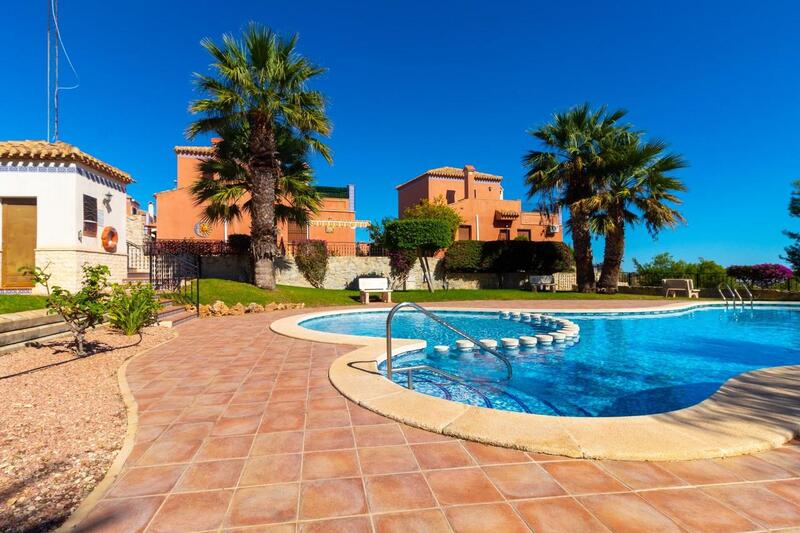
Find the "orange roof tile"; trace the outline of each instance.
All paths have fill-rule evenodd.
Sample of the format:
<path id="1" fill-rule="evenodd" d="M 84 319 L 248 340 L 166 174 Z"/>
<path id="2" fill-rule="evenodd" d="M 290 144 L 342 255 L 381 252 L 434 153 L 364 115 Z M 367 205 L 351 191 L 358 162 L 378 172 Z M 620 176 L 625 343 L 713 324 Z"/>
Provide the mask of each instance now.
<path id="1" fill-rule="evenodd" d="M 426 171 L 414 178 L 396 186 L 397 190 L 423 177 L 428 176 L 442 177 L 463 178 L 464 174 L 464 169 L 448 166 L 447 166 L 430 169 Z M 502 182 L 502 176 L 481 172 L 474 171 L 474 167 L 472 167 L 473 171 L 473 176 L 477 179 L 498 182 Z"/>
<path id="2" fill-rule="evenodd" d="M 96 158 L 65 142 L 50 143 L 45 141 L 36 141 L 27 140 L 23 141 L 0 141 L 0 159 L 42 161 L 58 161 L 79 163 L 94 170 L 102 172 L 123 183 L 130 183 L 134 182 L 129 174 Z"/>
<path id="3" fill-rule="evenodd" d="M 175 146 L 173 151 L 177 154 L 190 155 L 212 155 L 214 152 L 214 146 Z"/>

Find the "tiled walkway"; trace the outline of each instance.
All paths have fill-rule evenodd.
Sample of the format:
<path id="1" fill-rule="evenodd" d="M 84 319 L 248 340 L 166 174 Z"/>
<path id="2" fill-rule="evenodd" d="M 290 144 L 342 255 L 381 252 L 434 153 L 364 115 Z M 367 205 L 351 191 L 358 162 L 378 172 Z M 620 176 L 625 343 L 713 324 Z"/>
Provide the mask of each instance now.
<path id="1" fill-rule="evenodd" d="M 346 401 L 329 383 L 326 374 L 331 361 L 346 351 L 346 347 L 297 341 L 273 334 L 267 324 L 274 315 L 249 315 L 241 317 L 194 321 L 179 328 L 179 338 L 131 362 L 127 375 L 141 412 L 136 445 L 116 483 L 79 527 L 83 531 L 259 531 L 424 532 L 609 531 L 745 531 L 800 527 L 800 442 L 762 454 L 729 459 L 666 463 L 586 461 L 526 453 L 451 439 L 393 422 Z"/>

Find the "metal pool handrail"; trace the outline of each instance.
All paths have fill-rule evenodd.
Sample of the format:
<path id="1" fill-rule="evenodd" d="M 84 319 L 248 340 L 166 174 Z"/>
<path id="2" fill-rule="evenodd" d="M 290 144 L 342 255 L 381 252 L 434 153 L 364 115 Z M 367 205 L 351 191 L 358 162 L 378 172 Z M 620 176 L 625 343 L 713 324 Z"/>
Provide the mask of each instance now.
<path id="1" fill-rule="evenodd" d="M 507 372 L 507 379 L 510 380 L 513 374 L 512 365 L 506 357 L 496 350 L 485 345 L 485 344 L 459 329 L 432 312 L 413 302 L 402 302 L 395 305 L 388 313 L 386 323 L 386 363 L 387 379 L 392 380 L 393 369 L 392 364 L 393 351 L 392 350 L 392 320 L 397 311 L 405 307 L 412 307 L 446 328 L 460 336 L 472 342 L 483 350 L 493 355 L 499 359 L 505 364 Z M 397 372 L 403 372 L 400 368 Z"/>
<path id="2" fill-rule="evenodd" d="M 750 301 L 750 304 L 751 310 L 754 306 L 754 297 L 751 291 L 744 281 L 742 284 L 742 288 L 746 291 Z M 744 305 L 744 301 L 742 301 L 743 307 Z"/>

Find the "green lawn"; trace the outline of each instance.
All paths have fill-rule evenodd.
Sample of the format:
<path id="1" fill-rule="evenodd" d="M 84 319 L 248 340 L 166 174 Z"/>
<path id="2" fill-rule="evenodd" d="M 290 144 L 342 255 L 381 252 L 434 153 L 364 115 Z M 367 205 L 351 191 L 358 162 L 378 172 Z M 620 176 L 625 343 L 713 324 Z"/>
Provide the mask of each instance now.
<path id="1" fill-rule="evenodd" d="M 0 314 L 18 312 L 36 309 L 41 309 L 45 307 L 46 300 L 46 296 L 30 295 L 25 295 L 7 294 L 5 295 L 0 295 Z"/>
<path id="2" fill-rule="evenodd" d="M 279 303 L 293 303 L 304 302 L 308 307 L 340 305 L 359 305 L 359 293 L 355 290 L 333 290 L 286 286 L 280 286 L 274 291 L 265 291 L 249 284 L 219 279 L 202 279 L 200 287 L 200 295 L 201 303 L 208 304 L 220 299 L 228 305 L 239 303 L 247 304 L 251 302 L 262 304 L 274 302 Z M 424 290 L 402 291 L 394 291 L 393 296 L 394 301 L 432 302 L 478 300 L 532 300 L 555 299 L 563 300 L 576 299 L 662 299 L 662 297 L 623 294 L 611 295 L 566 292 L 546 293 L 510 289 L 480 290 L 460 289 L 456 290 L 437 290 L 434 294 Z"/>

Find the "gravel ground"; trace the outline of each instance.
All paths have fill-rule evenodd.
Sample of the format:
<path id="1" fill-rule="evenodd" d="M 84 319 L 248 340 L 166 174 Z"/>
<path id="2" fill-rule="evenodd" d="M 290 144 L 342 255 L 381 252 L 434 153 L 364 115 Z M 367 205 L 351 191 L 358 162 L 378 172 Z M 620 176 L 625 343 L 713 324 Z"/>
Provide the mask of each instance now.
<path id="1" fill-rule="evenodd" d="M 144 331 L 142 341 L 138 343 L 138 336 L 128 337 L 101 327 L 86 337 L 93 344 L 94 355 L 79 359 L 74 357 L 68 349 L 69 338 L 55 340 L 0 356 L 0 498 L 0 531 L 16 532 L 47 531 L 60 525 L 103 477 L 121 446 L 127 427 L 126 410 L 118 387 L 117 370 L 127 358 L 173 337 L 175 331 L 151 326 Z M 62 364 L 13 377 L 3 377 L 56 363 Z"/>

